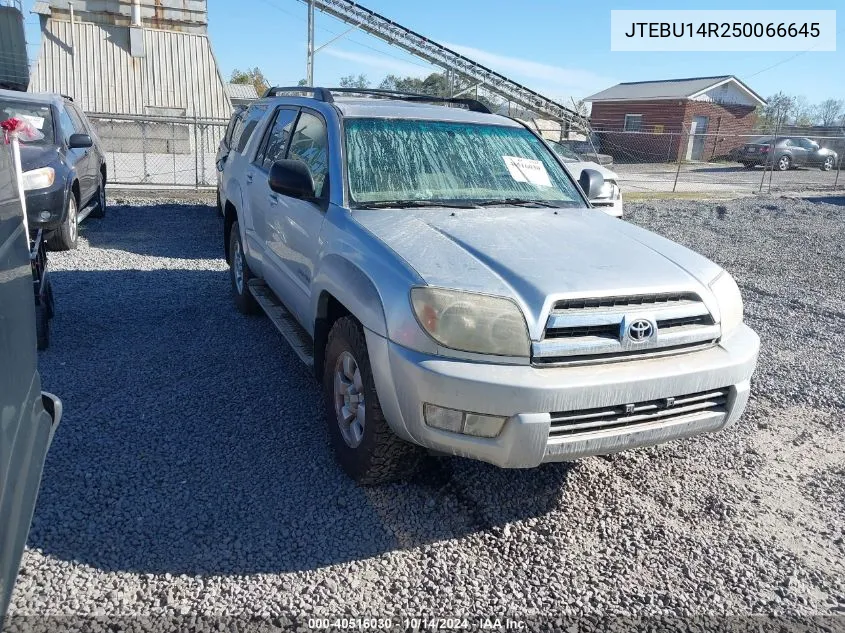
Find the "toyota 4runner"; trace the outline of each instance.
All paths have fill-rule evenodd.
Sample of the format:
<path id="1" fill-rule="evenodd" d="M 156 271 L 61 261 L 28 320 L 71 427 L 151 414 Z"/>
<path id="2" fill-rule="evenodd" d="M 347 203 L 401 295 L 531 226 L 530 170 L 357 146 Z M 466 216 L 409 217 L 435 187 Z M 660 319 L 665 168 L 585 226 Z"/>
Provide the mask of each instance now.
<path id="1" fill-rule="evenodd" d="M 737 420 L 746 406 L 760 340 L 743 322 L 742 297 L 732 277 L 713 262 L 673 242 L 589 207 L 603 183 L 600 173 L 585 168 L 577 184 L 545 141 L 519 122 L 492 114 L 479 102 L 353 89 L 277 88 L 252 105 L 235 126 L 220 186 L 226 254 L 235 304 L 244 314 L 264 310 L 323 385 L 329 434 L 338 460 L 348 474 L 363 484 L 389 481 L 413 472 L 424 449 L 482 460 L 502 467 L 523 468 L 648 445 L 717 430 Z"/>

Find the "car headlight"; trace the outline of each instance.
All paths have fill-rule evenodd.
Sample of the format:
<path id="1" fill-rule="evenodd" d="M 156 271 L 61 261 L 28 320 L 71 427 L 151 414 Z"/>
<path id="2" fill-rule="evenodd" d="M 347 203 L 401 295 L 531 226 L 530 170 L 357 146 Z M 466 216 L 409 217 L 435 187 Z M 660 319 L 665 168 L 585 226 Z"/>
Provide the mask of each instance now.
<path id="1" fill-rule="evenodd" d="M 618 185 L 613 180 L 606 180 L 600 189 L 596 199 L 606 199 L 617 200 L 620 196 L 620 191 Z"/>
<path id="2" fill-rule="evenodd" d="M 728 273 L 724 271 L 709 285 L 716 298 L 719 308 L 721 319 L 722 335 L 726 336 L 740 325 L 743 320 L 743 303 L 740 291 L 733 277 Z"/>
<path id="3" fill-rule="evenodd" d="M 421 327 L 439 344 L 450 349 L 493 355 L 528 357 L 530 353 L 530 343 L 524 317 L 519 307 L 512 301 L 506 298 L 430 287 L 418 287 L 411 290 L 411 301 L 414 313 Z"/>
<path id="4" fill-rule="evenodd" d="M 55 172 L 53 168 L 48 167 L 27 171 L 22 174 L 23 185 L 24 191 L 43 189 L 52 186 L 55 180 Z"/>

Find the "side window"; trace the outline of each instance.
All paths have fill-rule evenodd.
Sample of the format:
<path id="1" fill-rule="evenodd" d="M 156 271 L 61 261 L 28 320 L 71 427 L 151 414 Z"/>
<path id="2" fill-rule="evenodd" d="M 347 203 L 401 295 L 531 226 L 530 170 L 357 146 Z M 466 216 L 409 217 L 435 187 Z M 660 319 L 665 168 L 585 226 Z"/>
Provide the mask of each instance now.
<path id="1" fill-rule="evenodd" d="M 315 194 L 318 198 L 322 196 L 324 190 L 328 172 L 328 143 L 326 126 L 322 119 L 306 112 L 302 112 L 292 138 L 288 155 L 290 159 L 300 160 L 308 166 L 315 184 Z"/>
<path id="2" fill-rule="evenodd" d="M 242 154 L 244 149 L 258 124 L 266 112 L 268 107 L 265 103 L 251 106 L 244 117 L 244 126 L 237 141 L 237 145 L 233 145 L 238 153 Z M 235 131 L 237 132 L 237 126 Z"/>
<path id="3" fill-rule="evenodd" d="M 268 172 L 273 163 L 284 158 L 293 127 L 296 120 L 297 110 L 287 109 L 279 109 L 272 127 L 269 129 L 263 144 L 256 157 L 255 163 Z"/>
<path id="4" fill-rule="evenodd" d="M 78 111 L 72 106 L 66 106 L 65 110 L 66 109 L 75 129 L 76 133 L 81 133 L 88 134 L 88 129 Z"/>
<path id="5" fill-rule="evenodd" d="M 59 109 L 59 121 L 63 140 L 67 143 L 72 134 L 76 133 L 76 129 L 72 120 L 67 112 L 66 108 L 63 107 Z"/>

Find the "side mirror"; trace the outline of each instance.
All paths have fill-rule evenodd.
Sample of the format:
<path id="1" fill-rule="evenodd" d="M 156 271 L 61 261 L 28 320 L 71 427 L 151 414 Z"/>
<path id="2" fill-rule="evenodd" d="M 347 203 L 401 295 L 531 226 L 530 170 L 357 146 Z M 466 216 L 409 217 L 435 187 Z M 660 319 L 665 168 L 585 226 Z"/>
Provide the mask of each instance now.
<path id="1" fill-rule="evenodd" d="M 302 199 L 315 198 L 315 186 L 309 169 L 303 162 L 289 159 L 275 162 L 269 171 L 268 183 L 272 191 L 287 196 Z"/>
<path id="2" fill-rule="evenodd" d="M 592 169 L 583 169 L 579 178 L 579 184 L 590 201 L 594 199 L 600 194 L 601 189 L 604 184 L 604 179 L 601 173 Z"/>
<path id="3" fill-rule="evenodd" d="M 93 141 L 90 135 L 81 133 L 77 133 L 71 135 L 68 141 L 68 147 L 71 149 L 83 149 L 93 147 Z"/>

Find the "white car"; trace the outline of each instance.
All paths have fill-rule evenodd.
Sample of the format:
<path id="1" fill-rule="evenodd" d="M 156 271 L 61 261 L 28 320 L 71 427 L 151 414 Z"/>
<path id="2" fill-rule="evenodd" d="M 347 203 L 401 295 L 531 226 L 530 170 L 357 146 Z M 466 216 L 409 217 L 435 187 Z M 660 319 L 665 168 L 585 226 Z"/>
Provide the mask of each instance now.
<path id="1" fill-rule="evenodd" d="M 604 184 L 598 196 L 589 200 L 593 207 L 599 208 L 611 216 L 619 218 L 623 217 L 623 202 L 620 189 L 618 185 L 618 175 L 611 170 L 595 162 L 588 161 L 568 147 L 555 141 L 548 141 L 555 152 L 563 161 L 575 180 L 579 180 L 581 173 L 584 169 L 591 169 L 600 173 L 604 179 Z"/>

